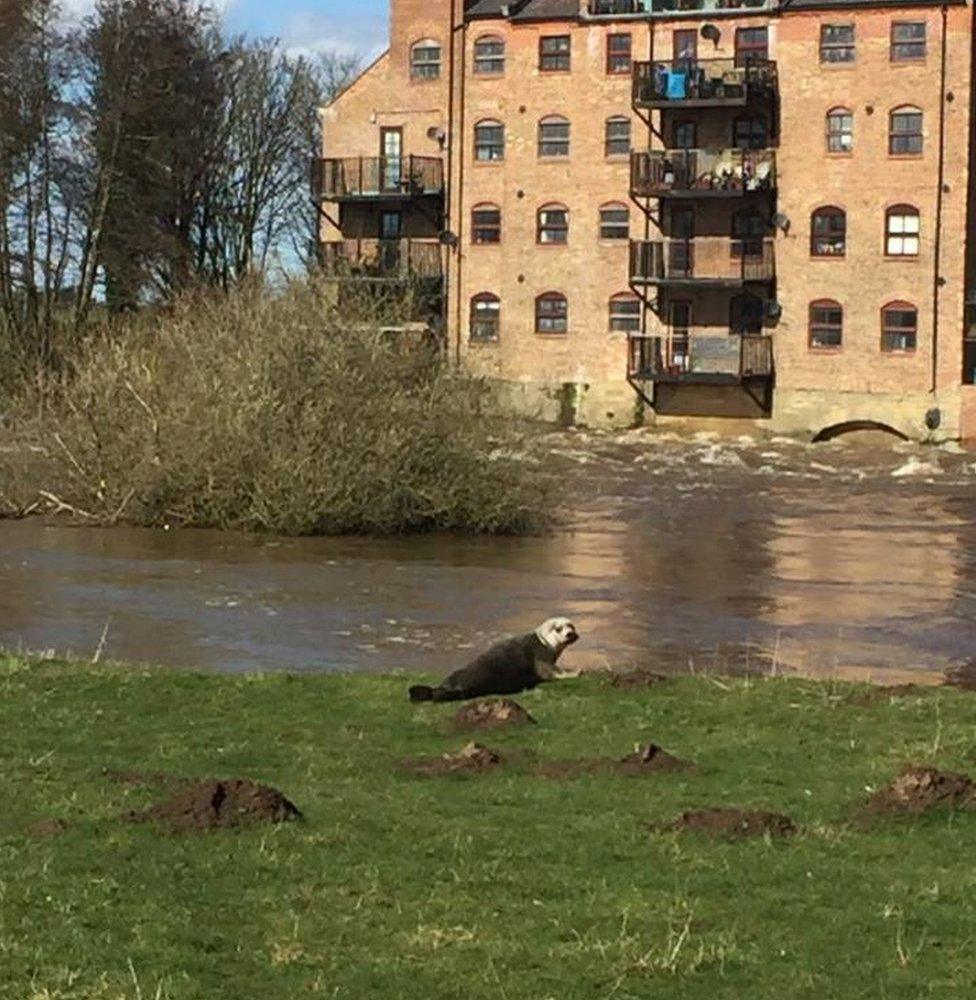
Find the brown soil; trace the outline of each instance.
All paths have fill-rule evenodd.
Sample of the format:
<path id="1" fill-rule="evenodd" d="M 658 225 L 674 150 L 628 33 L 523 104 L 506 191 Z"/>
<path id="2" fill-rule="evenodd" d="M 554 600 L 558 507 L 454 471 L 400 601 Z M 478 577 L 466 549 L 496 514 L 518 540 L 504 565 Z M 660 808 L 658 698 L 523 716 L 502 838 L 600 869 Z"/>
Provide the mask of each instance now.
<path id="1" fill-rule="evenodd" d="M 924 697 L 932 693 L 934 688 L 912 684 L 903 684 L 899 685 L 879 686 L 855 696 L 851 700 L 853 704 L 862 705 L 868 705 L 888 701 L 893 698 Z"/>
<path id="2" fill-rule="evenodd" d="M 638 669 L 622 673 L 615 673 L 611 674 L 608 682 L 611 687 L 627 690 L 647 688 L 668 680 L 665 676 L 646 668 L 638 668 Z"/>
<path id="3" fill-rule="evenodd" d="M 501 727 L 534 724 L 536 720 L 515 701 L 507 698 L 475 701 L 459 709 L 453 718 L 452 727 L 455 732 L 490 729 Z"/>
<path id="4" fill-rule="evenodd" d="M 965 775 L 940 771 L 934 768 L 914 765 L 907 768 L 887 786 L 873 794 L 861 810 L 863 816 L 911 814 L 917 815 L 938 807 L 954 809 L 976 809 L 976 785 Z"/>
<path id="5" fill-rule="evenodd" d="M 951 668 L 947 671 L 943 682 L 944 686 L 948 686 L 967 691 L 976 691 L 976 661 L 970 661 L 962 665 Z"/>
<path id="6" fill-rule="evenodd" d="M 69 829 L 70 825 L 66 820 L 59 818 L 51 818 L 39 821 L 29 826 L 25 831 L 26 835 L 32 838 L 40 839 L 54 837 L 64 833 Z"/>
<path id="7" fill-rule="evenodd" d="M 541 776 L 557 779 L 563 779 L 598 773 L 609 773 L 627 776 L 635 776 L 693 770 L 696 765 L 669 754 L 654 743 L 637 748 L 632 754 L 618 760 L 612 760 L 604 758 L 585 758 L 576 760 L 550 761 L 539 766 L 538 772 Z"/>
<path id="8" fill-rule="evenodd" d="M 171 832 L 200 832 L 257 823 L 277 823 L 302 818 L 298 808 L 275 789 L 243 779 L 188 782 L 172 797 L 141 812 L 130 812 L 123 817 L 130 822 L 155 822 L 169 828 Z"/>
<path id="9" fill-rule="evenodd" d="M 405 760 L 400 763 L 401 768 L 417 775 L 432 776 L 461 773 L 484 774 L 495 770 L 502 764 L 502 758 L 498 753 L 476 742 L 469 742 L 456 754 L 445 754 L 440 757 Z"/>
<path id="10" fill-rule="evenodd" d="M 673 822 L 664 826 L 650 827 L 655 831 L 700 832 L 729 839 L 737 839 L 769 835 L 773 837 L 785 837 L 796 833 L 796 826 L 788 816 L 771 812 L 746 810 L 734 808 L 712 808 L 684 812 Z"/>

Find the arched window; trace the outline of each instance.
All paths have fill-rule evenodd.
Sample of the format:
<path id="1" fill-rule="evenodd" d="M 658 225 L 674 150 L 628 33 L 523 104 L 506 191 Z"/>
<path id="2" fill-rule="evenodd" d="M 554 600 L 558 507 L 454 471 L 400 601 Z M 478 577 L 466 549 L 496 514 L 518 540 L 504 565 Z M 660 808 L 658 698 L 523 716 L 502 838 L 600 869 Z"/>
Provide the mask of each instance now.
<path id="1" fill-rule="evenodd" d="M 833 153 L 846 153 L 853 150 L 853 114 L 850 109 L 843 107 L 836 107 L 827 112 L 826 123 L 827 151 Z"/>
<path id="2" fill-rule="evenodd" d="M 631 119 L 621 116 L 608 118 L 605 124 L 605 157 L 629 156 L 631 147 Z"/>
<path id="3" fill-rule="evenodd" d="M 910 303 L 897 301 L 884 306 L 881 313 L 881 350 L 886 353 L 911 352 L 915 351 L 917 343 L 917 308 Z"/>
<path id="4" fill-rule="evenodd" d="M 568 303 L 566 297 L 560 293 L 550 292 L 538 296 L 535 302 L 535 328 L 537 334 L 565 334 L 568 330 Z"/>
<path id="5" fill-rule="evenodd" d="M 628 240 L 630 235 L 629 224 L 629 207 L 623 203 L 611 203 L 600 207 L 599 213 L 599 239 L 604 240 Z"/>
<path id="6" fill-rule="evenodd" d="M 492 293 L 485 292 L 474 296 L 471 300 L 470 315 L 469 338 L 471 342 L 497 342 L 499 338 L 500 326 L 500 299 Z"/>
<path id="7" fill-rule="evenodd" d="M 889 155 L 920 155 L 923 150 L 923 114 L 921 110 L 912 106 L 905 106 L 892 110 L 889 119 Z"/>
<path id="8" fill-rule="evenodd" d="M 498 76 L 504 73 L 505 67 L 505 42 L 500 36 L 486 35 L 476 39 L 474 46 L 474 74 L 481 76 Z"/>
<path id="9" fill-rule="evenodd" d="M 609 331 L 614 332 L 639 332 L 641 325 L 641 311 L 640 300 L 631 293 L 618 293 L 609 299 Z"/>
<path id="10" fill-rule="evenodd" d="M 504 159 L 505 149 L 505 132 L 503 124 L 498 121 L 489 119 L 478 122 L 474 127 L 474 149 L 475 159 L 479 161 L 499 161 Z"/>
<path id="11" fill-rule="evenodd" d="M 920 219 L 918 209 L 913 206 L 903 204 L 894 206 L 887 210 L 885 218 L 885 255 L 892 256 L 915 257 L 919 255 L 920 239 Z"/>
<path id="12" fill-rule="evenodd" d="M 441 61 L 441 47 L 438 41 L 430 39 L 425 39 L 415 43 L 411 48 L 410 55 L 410 75 L 413 80 L 435 80 L 440 77 Z"/>
<path id="13" fill-rule="evenodd" d="M 548 204 L 539 209 L 537 217 L 537 243 L 548 245 L 559 245 L 568 243 L 569 212 L 565 206 L 557 204 Z"/>
<path id="14" fill-rule="evenodd" d="M 477 244 L 495 244 L 501 242 L 501 209 L 495 204 L 483 203 L 474 206 L 472 210 L 472 243 Z"/>
<path id="15" fill-rule="evenodd" d="M 732 145 L 736 148 L 743 149 L 765 149 L 768 144 L 768 131 L 766 123 L 762 118 L 747 116 L 738 116 L 733 123 Z"/>
<path id="16" fill-rule="evenodd" d="M 843 309 L 839 303 L 833 300 L 825 299 L 811 302 L 809 312 L 809 328 L 808 345 L 811 350 L 838 350 L 842 345 Z"/>
<path id="17" fill-rule="evenodd" d="M 832 206 L 827 206 L 814 211 L 811 218 L 811 256 L 826 257 L 844 256 L 846 252 L 846 214 L 842 209 Z"/>
<path id="18" fill-rule="evenodd" d="M 549 116 L 540 121 L 538 127 L 538 156 L 543 157 L 569 157 L 570 145 L 570 122 L 562 116 Z"/>

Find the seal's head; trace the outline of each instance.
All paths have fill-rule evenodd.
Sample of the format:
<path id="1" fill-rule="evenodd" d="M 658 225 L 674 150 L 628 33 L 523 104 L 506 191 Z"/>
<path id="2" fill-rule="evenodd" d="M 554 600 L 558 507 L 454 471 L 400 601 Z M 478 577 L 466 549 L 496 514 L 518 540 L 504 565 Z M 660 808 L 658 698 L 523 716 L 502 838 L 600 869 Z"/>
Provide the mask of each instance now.
<path id="1" fill-rule="evenodd" d="M 554 617 L 543 622 L 536 630 L 536 635 L 542 643 L 558 654 L 564 649 L 578 640 L 579 636 L 574 624 L 566 617 Z"/>

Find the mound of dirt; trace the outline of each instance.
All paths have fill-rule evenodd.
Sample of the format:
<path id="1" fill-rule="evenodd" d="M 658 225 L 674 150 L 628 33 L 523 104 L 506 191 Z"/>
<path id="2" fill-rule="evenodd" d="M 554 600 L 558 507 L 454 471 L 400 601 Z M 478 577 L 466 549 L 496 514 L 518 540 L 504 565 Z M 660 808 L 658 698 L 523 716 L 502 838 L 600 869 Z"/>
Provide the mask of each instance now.
<path id="1" fill-rule="evenodd" d="M 976 785 L 965 775 L 939 771 L 934 768 L 914 765 L 907 768 L 887 786 L 874 793 L 863 807 L 862 814 L 867 816 L 908 814 L 917 815 L 938 807 L 953 809 L 976 809 Z"/>
<path id="2" fill-rule="evenodd" d="M 277 823 L 299 819 L 302 815 L 296 806 L 276 789 L 241 779 L 188 782 L 170 798 L 142 812 L 130 812 L 123 817 L 130 822 L 157 822 L 173 832 L 198 832 L 261 823 Z"/>
<path id="3" fill-rule="evenodd" d="M 609 686 L 625 690 L 640 689 L 650 687 L 668 680 L 665 676 L 646 668 L 637 668 L 639 669 L 621 673 L 612 673 L 609 678 Z"/>
<path id="4" fill-rule="evenodd" d="M 953 667 L 947 670 L 943 681 L 943 685 L 966 691 L 976 691 L 976 661 L 970 661 L 964 664 Z"/>
<path id="5" fill-rule="evenodd" d="M 719 837 L 738 839 L 769 835 L 773 837 L 786 837 L 796 833 L 796 826 L 790 818 L 784 815 L 771 812 L 746 810 L 735 808 L 713 808 L 683 812 L 675 821 L 662 827 L 652 827 L 655 831 L 700 832 Z"/>
<path id="6" fill-rule="evenodd" d="M 501 727 L 534 724 L 536 720 L 513 699 L 503 698 L 501 699 L 479 700 L 466 705 L 459 709 L 453 719 L 452 729 L 459 732 L 475 730 L 491 729 Z"/>
<path id="7" fill-rule="evenodd" d="M 486 774 L 496 769 L 502 764 L 502 758 L 498 753 L 476 742 L 469 742 L 458 753 L 446 754 L 436 758 L 423 758 L 401 762 L 402 768 L 418 775 L 431 776 L 459 773 Z"/>
<path id="8" fill-rule="evenodd" d="M 613 769 L 619 773 L 627 775 L 640 775 L 644 774 L 692 770 L 695 766 L 691 762 L 675 757 L 656 744 L 652 743 L 637 747 L 634 752 L 617 761 Z"/>

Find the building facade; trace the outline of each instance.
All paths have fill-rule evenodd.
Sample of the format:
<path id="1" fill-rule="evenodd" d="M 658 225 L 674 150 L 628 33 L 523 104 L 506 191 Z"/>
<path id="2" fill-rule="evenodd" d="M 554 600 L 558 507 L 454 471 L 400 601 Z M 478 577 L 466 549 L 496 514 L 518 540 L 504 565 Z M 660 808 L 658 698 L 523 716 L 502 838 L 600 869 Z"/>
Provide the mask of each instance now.
<path id="1" fill-rule="evenodd" d="M 529 412 L 599 425 L 693 417 L 740 417 L 783 431 L 815 431 L 854 420 L 878 421 L 914 437 L 976 435 L 976 198 L 972 6 L 877 0 L 391 0 L 391 47 L 323 112 L 324 156 L 315 169 L 325 267 L 341 282 L 403 282 L 422 289 L 412 322 L 432 325 L 458 363 L 491 377 Z"/>

